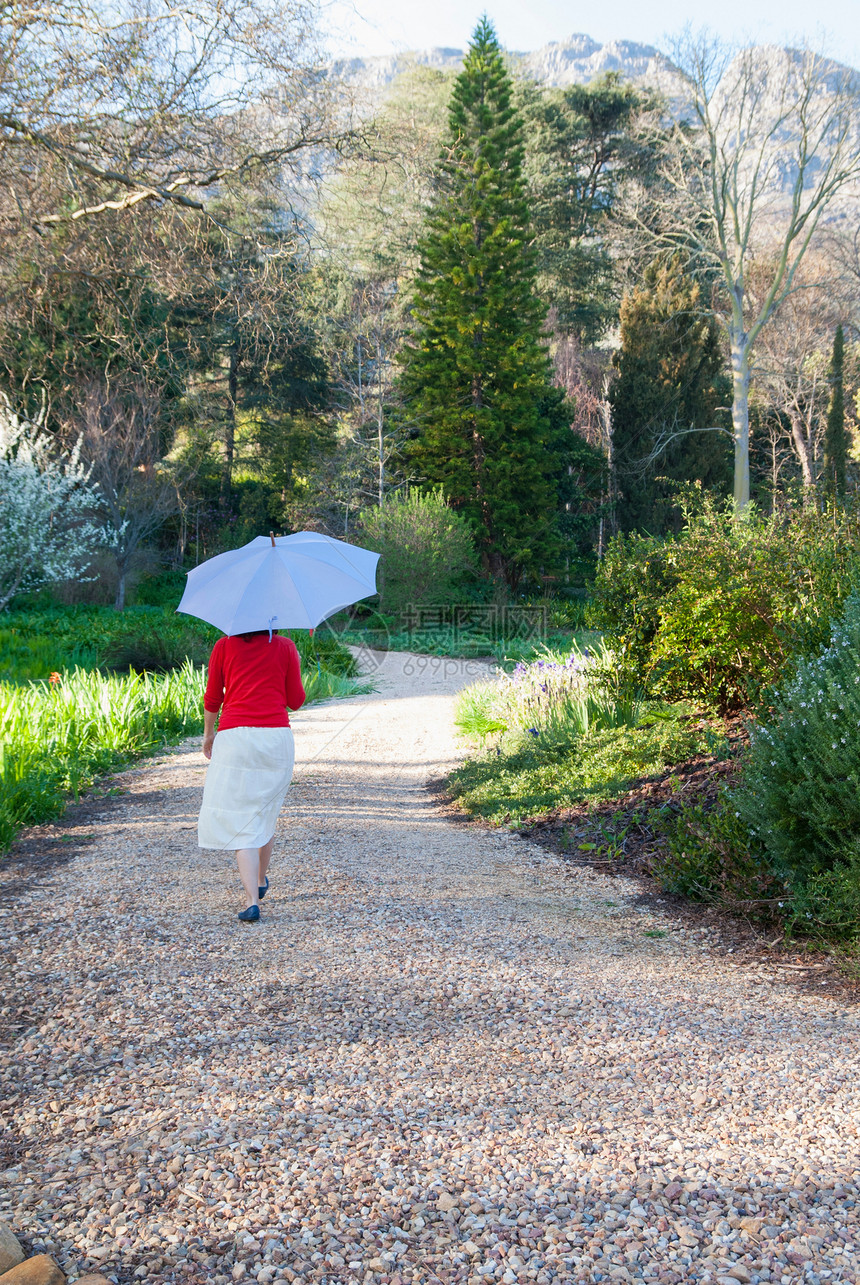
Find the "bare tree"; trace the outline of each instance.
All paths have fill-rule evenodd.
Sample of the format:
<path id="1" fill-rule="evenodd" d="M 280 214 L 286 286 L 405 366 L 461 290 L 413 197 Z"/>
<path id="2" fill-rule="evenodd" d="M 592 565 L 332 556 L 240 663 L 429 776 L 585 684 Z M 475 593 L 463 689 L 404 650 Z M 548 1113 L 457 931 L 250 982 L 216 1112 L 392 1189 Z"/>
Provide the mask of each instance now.
<path id="1" fill-rule="evenodd" d="M 97 488 L 105 531 L 105 543 L 115 559 L 118 574 L 115 606 L 120 611 L 124 608 L 127 576 L 135 555 L 144 541 L 162 526 L 167 516 L 178 511 L 178 481 L 163 455 L 160 425 L 161 398 L 151 389 L 141 383 L 118 389 L 100 383 L 85 390 L 81 413 L 82 427 L 81 442 L 82 456 L 90 465 L 89 476 Z"/>
<path id="2" fill-rule="evenodd" d="M 827 213 L 839 198 L 853 196 L 860 169 L 857 127 L 858 74 L 810 52 L 751 46 L 736 53 L 707 36 L 685 38 L 676 51 L 690 118 L 676 127 L 666 148 L 659 196 L 641 191 L 635 219 L 661 247 L 681 247 L 716 286 L 713 307 L 728 337 L 733 385 L 732 417 L 735 452 L 734 501 L 739 511 L 749 503 L 749 401 L 752 355 L 757 341 L 779 307 L 795 288 L 798 271 Z M 772 270 L 761 295 L 753 301 L 746 285 L 750 264 L 768 250 Z"/>
<path id="3" fill-rule="evenodd" d="M 118 0 L 107 6 L 99 0 L 48 0 L 44 3 L 0 4 L 0 224 L 7 236 L 24 228 L 41 232 L 55 224 L 73 224 L 110 211 L 127 210 L 153 203 L 201 211 L 224 185 L 266 172 L 290 171 L 294 179 L 307 175 L 309 153 L 333 143 L 330 106 L 335 87 L 320 71 L 315 0 Z"/>
<path id="4" fill-rule="evenodd" d="M 833 330 L 825 327 L 823 311 L 815 307 L 823 302 L 808 295 L 795 295 L 784 301 L 772 324 L 762 334 L 757 360 L 757 390 L 764 403 L 765 413 L 787 425 L 785 435 L 790 442 L 800 471 L 804 489 L 808 495 L 817 482 L 827 404 L 829 396 L 827 338 L 832 342 Z"/>
<path id="5" fill-rule="evenodd" d="M 574 409 L 573 431 L 604 454 L 606 463 L 598 526 L 597 555 L 602 559 L 608 538 L 617 532 L 616 512 L 617 482 L 610 389 L 616 372 L 610 363 L 608 351 L 593 348 L 585 349 L 576 336 L 555 333 L 551 345 L 555 382 L 564 389 Z M 550 310 L 548 325 L 554 327 L 554 310 Z"/>
<path id="6" fill-rule="evenodd" d="M 391 483 L 387 466 L 402 446 L 403 424 L 391 420 L 391 411 L 398 400 L 395 381 L 397 371 L 395 358 L 402 339 L 404 322 L 402 302 L 397 299 L 397 283 L 389 282 L 352 282 L 351 307 L 342 317 L 335 340 L 335 360 L 338 409 L 341 413 L 341 425 L 349 441 L 363 460 L 368 477 L 365 496 L 382 505 Z"/>

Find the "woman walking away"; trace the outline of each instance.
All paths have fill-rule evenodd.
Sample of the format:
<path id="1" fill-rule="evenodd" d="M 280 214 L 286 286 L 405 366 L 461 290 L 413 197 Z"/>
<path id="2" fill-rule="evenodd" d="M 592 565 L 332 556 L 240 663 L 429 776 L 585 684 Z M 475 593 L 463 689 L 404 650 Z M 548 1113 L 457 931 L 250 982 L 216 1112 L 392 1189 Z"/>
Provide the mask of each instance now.
<path id="1" fill-rule="evenodd" d="M 236 851 L 239 873 L 247 898 L 247 908 L 237 915 L 243 923 L 260 920 L 260 902 L 269 888 L 268 873 L 276 823 L 290 783 L 294 764 L 294 742 L 287 709 L 298 710 L 305 701 L 298 651 L 292 640 L 266 629 L 218 639 L 211 654 L 205 695 L 203 753 L 209 762 L 198 826 L 198 842 L 202 848 Z M 220 709 L 221 715 L 217 736 L 214 727 Z"/>

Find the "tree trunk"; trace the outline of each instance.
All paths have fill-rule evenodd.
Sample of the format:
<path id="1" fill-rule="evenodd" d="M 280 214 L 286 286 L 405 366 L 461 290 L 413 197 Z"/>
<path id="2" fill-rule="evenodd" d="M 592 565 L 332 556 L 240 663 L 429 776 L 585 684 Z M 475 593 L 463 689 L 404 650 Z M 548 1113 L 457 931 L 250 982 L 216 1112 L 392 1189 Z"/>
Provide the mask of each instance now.
<path id="1" fill-rule="evenodd" d="M 234 462 L 235 446 L 236 408 L 238 390 L 238 376 L 239 360 L 234 346 L 230 354 L 228 376 L 228 401 L 225 425 L 225 455 L 221 494 L 222 505 L 226 506 L 230 498 L 232 487 L 232 474 Z"/>
<path id="2" fill-rule="evenodd" d="M 734 504 L 736 512 L 741 512 L 748 506 L 750 497 L 749 446 L 749 396 L 750 378 L 748 338 L 741 325 L 733 322 L 730 328 L 730 340 L 733 389 L 732 418 L 735 449 L 734 478 Z"/>
<path id="3" fill-rule="evenodd" d="M 115 608 L 118 612 L 124 610 L 126 594 L 126 588 L 127 568 L 124 562 L 123 563 L 117 562 L 118 578 L 115 600 Z"/>
<path id="4" fill-rule="evenodd" d="M 383 505 L 384 499 L 385 462 L 384 457 L 384 430 L 383 407 L 382 362 L 381 348 L 377 344 L 377 366 L 378 382 L 377 415 L 378 455 L 378 502 L 380 509 Z"/>
<path id="5" fill-rule="evenodd" d="M 808 504 L 811 499 L 811 494 L 814 483 L 810 444 L 804 434 L 802 426 L 796 417 L 791 416 L 791 427 L 792 439 L 801 469 L 805 494 L 803 503 Z"/>

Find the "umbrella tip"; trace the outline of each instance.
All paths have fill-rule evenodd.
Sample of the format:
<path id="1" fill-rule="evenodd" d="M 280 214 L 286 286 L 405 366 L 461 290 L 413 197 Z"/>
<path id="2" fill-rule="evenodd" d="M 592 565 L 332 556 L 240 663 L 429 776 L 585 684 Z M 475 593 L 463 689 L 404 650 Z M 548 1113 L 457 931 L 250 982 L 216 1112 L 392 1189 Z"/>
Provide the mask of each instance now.
<path id="1" fill-rule="evenodd" d="M 270 536 L 272 548 L 276 546 L 275 536 L 274 533 L 270 531 Z"/>

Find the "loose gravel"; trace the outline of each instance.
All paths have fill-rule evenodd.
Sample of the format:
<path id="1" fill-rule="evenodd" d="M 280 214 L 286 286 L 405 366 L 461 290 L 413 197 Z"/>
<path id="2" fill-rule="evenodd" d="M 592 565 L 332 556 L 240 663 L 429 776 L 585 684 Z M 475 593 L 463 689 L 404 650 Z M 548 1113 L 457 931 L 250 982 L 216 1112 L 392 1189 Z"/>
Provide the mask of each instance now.
<path id="1" fill-rule="evenodd" d="M 379 694 L 316 707 L 296 716 L 297 772 L 278 832 L 271 884 L 260 925 L 243 927 L 233 858 L 198 851 L 195 827 L 205 763 L 192 742 L 119 778 L 126 791 L 31 834 L 3 869 L 10 895 L 0 921 L 4 954 L 0 1217 L 73 1276 L 97 1269 L 119 1282 L 319 1281 L 345 1283 L 684 1281 L 859 1282 L 857 1011 L 844 1000 L 808 994 L 736 967 L 654 905 L 640 906 L 635 885 L 585 869 L 570 870 L 515 836 L 450 821 L 425 789 L 460 753 L 451 728 L 451 697 L 481 666 L 393 655 L 377 657 Z M 66 842 L 73 859 L 26 873 L 27 855 Z"/>

